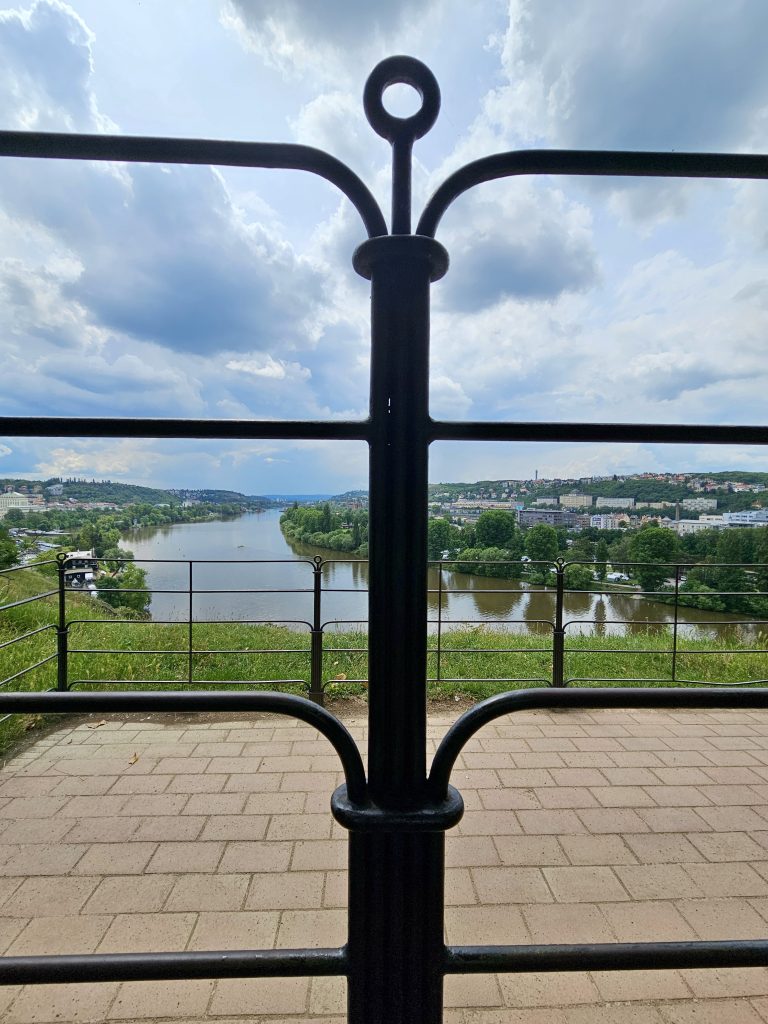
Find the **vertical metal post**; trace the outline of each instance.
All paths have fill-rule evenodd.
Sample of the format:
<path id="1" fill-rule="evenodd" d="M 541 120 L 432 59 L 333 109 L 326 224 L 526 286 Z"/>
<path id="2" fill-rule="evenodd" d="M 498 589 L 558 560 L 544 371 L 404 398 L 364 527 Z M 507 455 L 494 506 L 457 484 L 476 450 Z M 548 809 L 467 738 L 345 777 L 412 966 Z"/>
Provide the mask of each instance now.
<path id="1" fill-rule="evenodd" d="M 441 648 L 442 610 L 442 596 L 443 592 L 442 587 L 442 559 L 438 563 L 438 612 L 437 635 L 436 670 L 436 677 L 438 684 L 441 679 L 441 657 L 442 653 Z"/>
<path id="2" fill-rule="evenodd" d="M 323 560 L 320 556 L 316 556 L 313 561 L 313 616 L 311 634 L 310 683 L 308 697 L 320 706 L 324 706 L 324 694 L 322 678 L 323 654 L 323 636 L 321 603 L 322 597 L 322 574 Z"/>
<path id="3" fill-rule="evenodd" d="M 565 568 L 563 560 L 559 559 L 556 563 L 556 591 L 555 624 L 553 635 L 553 654 L 552 683 L 553 687 L 564 687 L 564 643 L 565 635 L 563 623 L 564 619 L 564 574 Z"/>
<path id="4" fill-rule="evenodd" d="M 188 682 L 190 685 L 193 681 L 193 562 L 190 560 L 188 564 Z"/>
<path id="5" fill-rule="evenodd" d="M 57 569 L 58 575 L 58 616 L 56 632 L 57 656 L 57 681 L 56 690 L 61 691 L 68 691 L 68 628 L 66 614 L 66 581 L 65 572 L 66 556 L 59 556 Z"/>
<path id="6" fill-rule="evenodd" d="M 680 566 L 676 564 L 675 569 L 674 611 L 673 622 L 672 672 L 671 673 L 671 681 L 676 682 L 676 676 L 678 645 L 679 588 L 680 578 Z"/>
<path id="7" fill-rule="evenodd" d="M 371 803 L 394 824 L 369 830 L 364 821 L 350 835 L 348 1007 L 351 1024 L 438 1024 L 442 1019 L 444 825 L 429 829 L 429 800 L 426 787 L 427 535 L 429 284 L 447 270 L 447 254 L 437 242 L 420 236 L 386 236 L 366 241 L 355 253 L 355 270 L 372 281 L 371 421 L 369 515 L 369 788 Z M 421 822 L 416 832 L 393 823 L 410 814 Z"/>

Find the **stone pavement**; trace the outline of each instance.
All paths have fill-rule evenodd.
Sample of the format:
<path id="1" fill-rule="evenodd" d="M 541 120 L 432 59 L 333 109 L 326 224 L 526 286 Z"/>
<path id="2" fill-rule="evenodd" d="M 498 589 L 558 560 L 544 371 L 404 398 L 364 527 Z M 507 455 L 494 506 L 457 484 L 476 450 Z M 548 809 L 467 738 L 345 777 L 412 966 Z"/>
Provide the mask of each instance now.
<path id="1" fill-rule="evenodd" d="M 5 763 L 0 771 L 0 951 L 10 954 L 316 946 L 342 944 L 345 939 L 345 836 L 329 814 L 329 794 L 340 780 L 338 763 L 328 743 L 304 725 L 276 717 L 154 719 L 136 718 L 71 720 Z M 452 944 L 749 938 L 768 936 L 768 714 L 757 712 L 613 712 L 522 713 L 485 727 L 466 748 L 451 780 L 463 793 L 468 812 L 448 841 L 446 932 Z M 768 969 L 451 977 L 446 984 L 446 1021 L 452 1024 L 762 1024 L 768 1021 Z M 0 1018 L 8 1024 L 85 1022 L 318 1021 L 333 1024 L 343 1021 L 344 985 L 339 979 L 275 979 L 0 988 Z M 446 731 L 449 717 L 431 719 L 432 743 Z M 359 741 L 364 737 L 364 721 L 347 722 Z"/>

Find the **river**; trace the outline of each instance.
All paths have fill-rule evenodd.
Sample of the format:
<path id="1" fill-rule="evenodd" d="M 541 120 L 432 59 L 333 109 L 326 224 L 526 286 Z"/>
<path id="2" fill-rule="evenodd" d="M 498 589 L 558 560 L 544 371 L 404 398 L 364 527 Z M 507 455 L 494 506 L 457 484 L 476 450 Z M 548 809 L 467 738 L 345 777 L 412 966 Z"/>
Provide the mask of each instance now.
<path id="1" fill-rule="evenodd" d="M 279 528 L 279 509 L 234 518 L 133 530 L 127 535 L 123 545 L 134 552 L 138 564 L 147 571 L 148 585 L 153 592 L 150 610 L 155 621 L 186 621 L 191 611 L 195 621 L 212 620 L 271 621 L 299 628 L 312 619 L 312 558 L 323 557 L 322 619 L 330 628 L 355 628 L 363 625 L 367 615 L 367 564 L 333 557 L 334 552 L 287 542 Z M 555 591 L 514 582 L 442 571 L 442 584 L 435 568 L 429 573 L 430 630 L 435 631 L 439 615 L 444 627 L 494 622 L 513 632 L 537 631 L 554 618 Z M 569 632 L 619 633 L 657 628 L 673 623 L 673 607 L 621 592 L 566 595 L 565 614 Z M 713 632 L 705 623 L 717 620 L 716 632 L 731 631 L 739 617 L 681 607 L 677 618 L 686 633 Z M 194 592 L 190 603 L 190 578 Z"/>

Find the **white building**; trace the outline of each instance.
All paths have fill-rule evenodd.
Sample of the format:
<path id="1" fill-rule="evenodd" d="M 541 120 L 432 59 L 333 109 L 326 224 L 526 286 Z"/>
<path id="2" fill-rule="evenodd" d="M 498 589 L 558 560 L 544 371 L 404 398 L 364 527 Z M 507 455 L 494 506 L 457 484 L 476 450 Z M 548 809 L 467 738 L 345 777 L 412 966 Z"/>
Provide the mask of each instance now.
<path id="1" fill-rule="evenodd" d="M 687 498 L 682 500 L 681 504 L 682 508 L 688 511 L 708 512 L 713 511 L 717 508 L 717 499 L 698 497 L 696 498 Z"/>
<path id="2" fill-rule="evenodd" d="M 679 536 L 683 536 L 700 532 L 704 530 L 713 529 L 720 529 L 729 525 L 717 517 L 712 516 L 707 518 L 703 517 L 697 520 L 683 519 L 669 522 L 669 527 L 675 530 Z"/>
<path id="3" fill-rule="evenodd" d="M 595 503 L 595 507 L 612 508 L 622 508 L 626 509 L 635 507 L 635 499 L 632 497 L 626 498 L 612 497 L 597 497 Z"/>
<path id="4" fill-rule="evenodd" d="M 620 528 L 620 524 L 626 521 L 626 516 L 609 514 L 595 514 L 590 516 L 590 526 L 594 528 L 606 530 L 611 530 Z"/>
<path id="5" fill-rule="evenodd" d="M 559 499 L 560 506 L 564 508 L 576 508 L 591 507 L 593 503 L 593 496 L 584 494 L 572 493 L 571 494 L 561 495 Z"/>
<path id="6" fill-rule="evenodd" d="M 761 509 L 757 510 L 750 510 L 738 512 L 727 512 L 723 513 L 723 520 L 727 526 L 759 526 L 768 525 L 768 509 Z"/>
<path id="7" fill-rule="evenodd" d="M 18 509 L 23 512 L 27 512 L 40 509 L 41 503 L 40 499 L 30 500 L 30 495 L 25 495 L 15 491 L 6 491 L 0 495 L 0 518 L 3 518 L 10 509 Z"/>

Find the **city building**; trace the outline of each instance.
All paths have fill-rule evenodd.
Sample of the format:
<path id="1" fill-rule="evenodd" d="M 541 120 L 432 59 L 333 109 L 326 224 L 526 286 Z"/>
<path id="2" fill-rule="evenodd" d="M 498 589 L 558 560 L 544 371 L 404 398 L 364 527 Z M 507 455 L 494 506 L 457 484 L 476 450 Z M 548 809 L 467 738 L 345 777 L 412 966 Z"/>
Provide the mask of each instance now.
<path id="1" fill-rule="evenodd" d="M 713 511 L 717 508 L 717 499 L 696 497 L 698 498 L 687 498 L 682 500 L 681 504 L 682 508 L 688 511 L 708 512 Z"/>
<path id="2" fill-rule="evenodd" d="M 726 526 L 761 526 L 768 525 L 768 509 L 759 509 L 736 512 L 724 512 L 722 517 Z"/>
<path id="3" fill-rule="evenodd" d="M 591 507 L 593 503 L 593 497 L 590 495 L 574 493 L 566 494 L 560 496 L 559 503 L 562 508 L 580 508 Z"/>
<path id="4" fill-rule="evenodd" d="M 28 512 L 41 509 L 42 499 L 37 496 L 22 494 L 13 490 L 8 490 L 0 495 L 0 518 L 3 518 L 12 509 L 17 509 L 23 512 Z"/>
<path id="5" fill-rule="evenodd" d="M 611 530 L 620 528 L 621 523 L 626 521 L 626 516 L 607 514 L 604 513 L 591 515 L 589 525 L 594 528 L 606 530 Z"/>
<path id="6" fill-rule="evenodd" d="M 691 519 L 681 519 L 673 521 L 669 521 L 668 526 L 676 532 L 679 536 L 683 536 L 696 533 L 709 529 L 720 529 L 729 525 L 723 521 L 717 522 L 718 517 L 710 517 L 706 519 L 702 518 L 693 520 Z"/>
<path id="7" fill-rule="evenodd" d="M 519 526 L 524 529 L 542 523 L 555 527 L 562 526 L 573 529 L 578 526 L 580 517 L 576 513 L 558 509 L 545 509 L 522 509 L 517 512 Z"/>
<path id="8" fill-rule="evenodd" d="M 618 509 L 623 508 L 627 509 L 635 507 L 635 497 L 597 497 L 595 503 L 595 507 L 610 508 Z"/>

